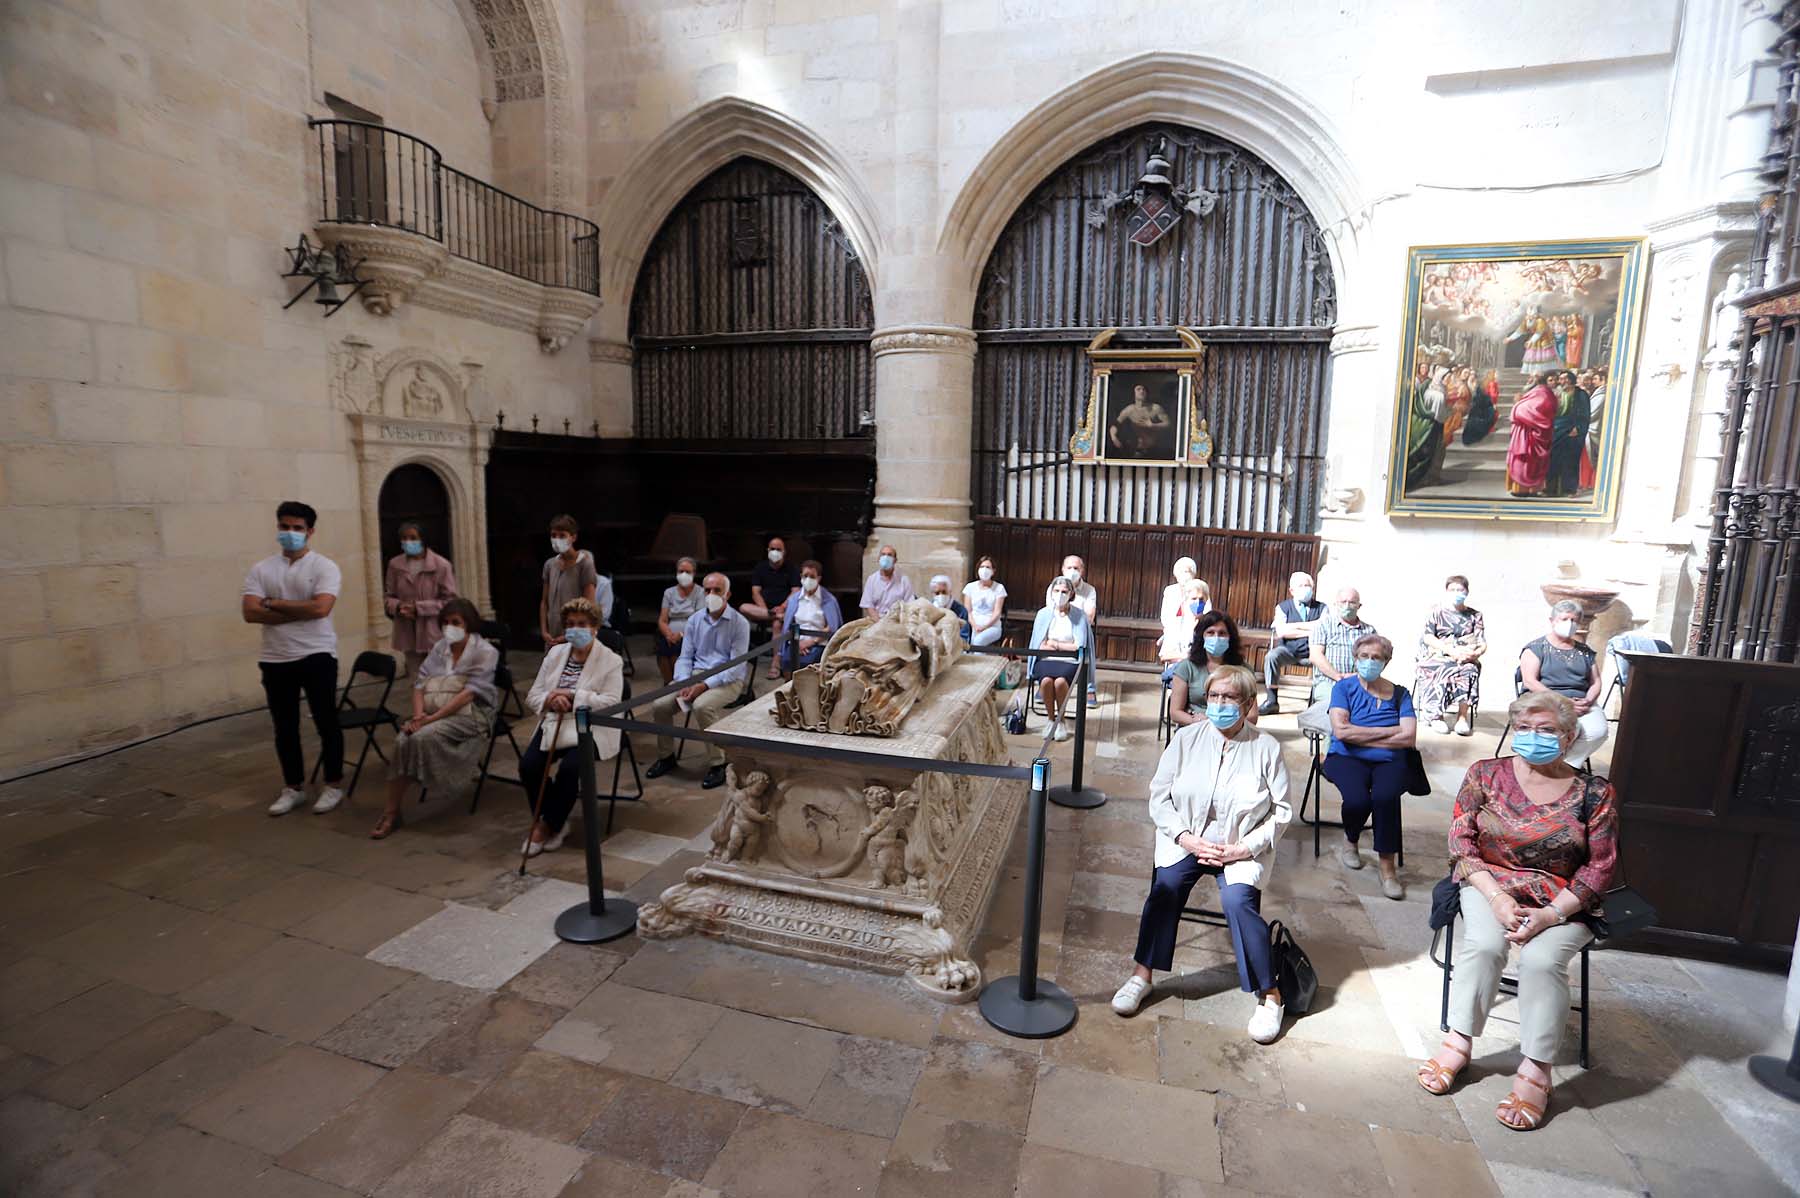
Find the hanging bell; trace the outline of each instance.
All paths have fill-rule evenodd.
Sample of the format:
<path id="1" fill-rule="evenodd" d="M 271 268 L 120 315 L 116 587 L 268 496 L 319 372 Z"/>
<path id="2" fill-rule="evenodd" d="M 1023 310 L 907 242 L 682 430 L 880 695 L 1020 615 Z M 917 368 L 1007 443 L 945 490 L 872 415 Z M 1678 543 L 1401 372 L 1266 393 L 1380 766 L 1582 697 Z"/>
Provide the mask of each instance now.
<path id="1" fill-rule="evenodd" d="M 335 278 L 328 274 L 322 274 L 318 277 L 317 286 L 317 294 L 314 302 L 319 305 L 334 309 L 344 303 L 339 295 Z"/>

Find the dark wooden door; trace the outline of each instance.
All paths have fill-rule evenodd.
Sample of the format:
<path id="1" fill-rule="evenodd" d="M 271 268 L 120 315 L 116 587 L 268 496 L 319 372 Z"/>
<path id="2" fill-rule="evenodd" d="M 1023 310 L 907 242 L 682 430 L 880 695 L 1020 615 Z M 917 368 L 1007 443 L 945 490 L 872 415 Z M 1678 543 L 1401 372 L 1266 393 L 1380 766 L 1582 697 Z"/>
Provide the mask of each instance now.
<path id="1" fill-rule="evenodd" d="M 442 480 L 428 467 L 416 463 L 399 466 L 383 481 L 378 504 L 382 559 L 383 563 L 400 553 L 398 530 L 406 522 L 420 525 L 426 546 L 447 559 L 454 560 L 449 497 Z"/>
<path id="2" fill-rule="evenodd" d="M 1800 666 L 1711 659 L 1669 654 L 1633 655 L 1612 775 L 1621 803 L 1621 855 L 1625 879 L 1654 902 L 1661 917 L 1656 937 L 1669 942 L 1700 938 L 1752 955 L 1786 954 L 1793 947 L 1800 909 L 1800 699 Z"/>

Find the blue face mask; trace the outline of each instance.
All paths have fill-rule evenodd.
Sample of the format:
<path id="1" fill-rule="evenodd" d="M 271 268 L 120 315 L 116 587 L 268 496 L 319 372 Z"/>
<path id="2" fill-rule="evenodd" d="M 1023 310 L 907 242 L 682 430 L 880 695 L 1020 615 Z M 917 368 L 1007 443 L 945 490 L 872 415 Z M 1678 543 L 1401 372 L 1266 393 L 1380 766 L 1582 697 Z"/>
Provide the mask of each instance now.
<path id="1" fill-rule="evenodd" d="M 1366 681 L 1372 681 L 1380 677 L 1386 664 L 1378 659 L 1364 659 L 1356 659 L 1355 668 L 1358 676 Z"/>
<path id="2" fill-rule="evenodd" d="M 278 542 L 283 551 L 294 552 L 306 548 L 308 535 L 305 531 L 284 529 L 278 531 Z"/>
<path id="3" fill-rule="evenodd" d="M 1209 701 L 1206 712 L 1208 720 L 1221 731 L 1231 728 L 1238 723 L 1241 717 L 1241 709 L 1238 704 Z"/>
<path id="4" fill-rule="evenodd" d="M 1563 752 L 1559 738 L 1554 733 L 1524 729 L 1513 732 L 1511 744 L 1516 754 L 1531 764 L 1538 765 L 1546 764 L 1558 758 Z"/>
<path id="5" fill-rule="evenodd" d="M 1210 656 L 1222 657 L 1229 648 L 1229 638 L 1222 636 L 1205 636 L 1203 640 L 1203 648 Z"/>
<path id="6" fill-rule="evenodd" d="M 895 564 L 895 558 L 891 555 L 884 554 L 879 557 L 878 561 L 879 567 L 883 570 L 891 570 Z"/>
<path id="7" fill-rule="evenodd" d="M 1449 597 L 1451 604 L 1458 608 L 1462 608 L 1466 603 L 1467 597 L 1466 593 L 1460 592 L 1450 592 Z"/>
<path id="8" fill-rule="evenodd" d="M 594 632 L 586 627 L 572 627 L 565 630 L 565 639 L 572 649 L 579 650 L 587 648 L 594 641 Z"/>
<path id="9" fill-rule="evenodd" d="M 400 545 L 405 556 L 414 557 L 422 555 L 424 548 L 422 541 L 414 540 L 403 540 Z"/>
<path id="10" fill-rule="evenodd" d="M 1297 594 L 1298 603 L 1307 604 L 1312 602 L 1314 595 L 1314 588 L 1309 586 L 1300 588 Z"/>
<path id="11" fill-rule="evenodd" d="M 1198 615 L 1203 614 L 1205 604 L 1203 600 L 1195 599 L 1190 602 L 1190 609 L 1193 615 Z"/>

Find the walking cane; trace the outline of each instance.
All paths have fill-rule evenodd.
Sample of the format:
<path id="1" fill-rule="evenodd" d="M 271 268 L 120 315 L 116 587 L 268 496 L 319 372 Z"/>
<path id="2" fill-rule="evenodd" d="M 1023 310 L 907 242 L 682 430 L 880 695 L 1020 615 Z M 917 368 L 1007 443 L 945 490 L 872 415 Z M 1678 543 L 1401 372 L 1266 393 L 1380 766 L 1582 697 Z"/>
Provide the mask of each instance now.
<path id="1" fill-rule="evenodd" d="M 550 751 L 546 754 L 545 765 L 532 811 L 532 821 L 528 829 L 526 841 L 522 848 L 521 861 L 518 873 L 522 878 L 526 873 L 526 864 L 529 857 L 530 831 L 537 826 L 543 798 L 554 763 L 555 746 L 560 734 L 560 728 L 564 713 L 558 712 L 552 734 Z"/>

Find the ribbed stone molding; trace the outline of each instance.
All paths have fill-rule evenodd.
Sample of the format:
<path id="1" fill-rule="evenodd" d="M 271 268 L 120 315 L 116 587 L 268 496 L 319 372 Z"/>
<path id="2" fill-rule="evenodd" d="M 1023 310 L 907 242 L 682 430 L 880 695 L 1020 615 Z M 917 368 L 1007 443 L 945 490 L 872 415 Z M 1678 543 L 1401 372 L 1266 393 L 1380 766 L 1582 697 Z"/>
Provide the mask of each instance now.
<path id="1" fill-rule="evenodd" d="M 976 337 L 971 329 L 959 326 L 919 324 L 895 326 L 876 330 L 871 337 L 871 353 L 876 358 L 891 354 L 921 353 L 960 354 L 973 358 L 976 348 Z"/>

